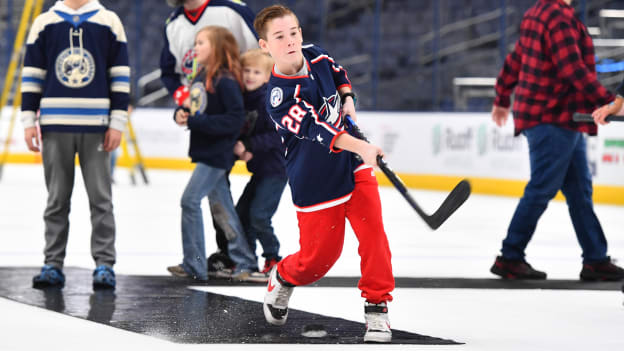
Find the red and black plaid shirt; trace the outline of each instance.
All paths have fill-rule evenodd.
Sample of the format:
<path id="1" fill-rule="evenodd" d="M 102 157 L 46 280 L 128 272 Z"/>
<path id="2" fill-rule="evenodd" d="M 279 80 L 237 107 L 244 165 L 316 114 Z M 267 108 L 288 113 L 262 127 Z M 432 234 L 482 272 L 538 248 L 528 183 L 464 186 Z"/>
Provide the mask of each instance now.
<path id="1" fill-rule="evenodd" d="M 495 106 L 510 107 L 510 94 L 515 90 L 515 99 L 513 109 L 514 116 L 515 134 L 539 124 L 554 124 L 563 128 L 584 132 L 594 135 L 598 132 L 594 123 L 577 123 L 571 120 L 574 112 L 590 113 L 597 107 L 611 102 L 615 97 L 598 82 L 595 67 L 595 56 L 593 44 L 585 26 L 574 14 L 574 9 L 562 0 L 540 0 L 526 12 L 522 21 L 520 35 L 513 52 L 508 55 L 497 79 Z"/>

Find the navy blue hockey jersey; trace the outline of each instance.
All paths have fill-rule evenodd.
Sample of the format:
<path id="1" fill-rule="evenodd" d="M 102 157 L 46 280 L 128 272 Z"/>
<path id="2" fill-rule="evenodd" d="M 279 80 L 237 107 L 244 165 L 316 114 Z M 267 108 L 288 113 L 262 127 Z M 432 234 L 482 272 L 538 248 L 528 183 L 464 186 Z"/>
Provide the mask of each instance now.
<path id="1" fill-rule="evenodd" d="M 351 86 L 345 70 L 321 48 L 313 45 L 303 46 L 303 54 L 308 74 L 297 76 L 282 76 L 274 69 L 267 88 L 267 108 L 271 117 L 278 126 L 278 130 L 286 147 L 286 164 L 293 201 L 298 211 L 309 212 L 331 207 L 348 201 L 354 188 L 354 173 L 358 167 L 369 167 L 356 160 L 352 153 L 333 148 L 336 136 L 346 132 L 342 126 L 341 105 L 338 89 L 344 86 Z"/>
<path id="2" fill-rule="evenodd" d="M 89 2 L 76 11 L 59 1 L 52 8 L 35 19 L 28 36 L 22 76 L 22 121 L 25 128 L 35 126 L 36 112 L 40 108 L 40 123 L 42 131 L 104 132 L 108 127 L 124 131 L 127 120 L 127 109 L 129 98 L 129 72 L 126 36 L 121 22 L 116 14 L 106 9 L 97 1 Z"/>

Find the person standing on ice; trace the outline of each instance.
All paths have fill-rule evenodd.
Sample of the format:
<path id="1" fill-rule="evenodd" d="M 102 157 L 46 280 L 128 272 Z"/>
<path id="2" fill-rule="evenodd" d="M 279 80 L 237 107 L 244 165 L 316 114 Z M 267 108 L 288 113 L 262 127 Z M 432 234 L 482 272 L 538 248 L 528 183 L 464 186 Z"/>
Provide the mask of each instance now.
<path id="1" fill-rule="evenodd" d="M 339 258 L 343 246 L 345 230 L 345 219 L 348 219 L 358 239 L 362 276 L 358 284 L 365 301 L 366 332 L 364 342 L 390 342 L 392 337 L 388 316 L 387 303 L 393 299 L 390 293 L 395 287 L 389 246 L 383 224 L 378 186 L 372 166 L 383 152 L 380 148 L 352 136 L 343 126 L 347 115 L 356 118 L 354 94 L 345 70 L 322 48 L 312 45 L 302 46 L 302 31 L 296 16 L 287 6 L 275 5 L 262 9 L 254 21 L 260 47 L 274 58 L 275 64 L 267 88 L 267 108 L 286 147 L 286 167 L 300 230 L 300 250 L 284 258 L 271 271 L 263 306 L 265 317 L 270 324 L 283 325 L 288 317 L 288 302 L 295 286 L 307 285 L 321 279 Z M 356 158 L 357 153 L 364 162 Z"/>
<path id="2" fill-rule="evenodd" d="M 235 38 L 241 52 L 251 49 L 258 48 L 257 37 L 253 28 L 254 13 L 243 3 L 238 1 L 184 0 L 167 0 L 167 3 L 175 9 L 167 19 L 164 28 L 164 45 L 161 51 L 160 59 L 161 81 L 173 98 L 177 106 L 189 107 L 190 101 L 190 83 L 198 72 L 198 67 L 195 57 L 194 46 L 195 36 L 201 28 L 210 25 L 217 25 L 228 29 Z M 245 261 L 239 261 L 229 253 L 227 231 L 231 232 L 228 223 L 232 218 L 227 217 L 226 212 L 217 210 L 223 206 L 214 200 L 209 204 L 219 215 L 211 212 L 218 250 L 207 258 L 207 272 L 212 276 L 229 275 L 235 265 L 246 265 Z M 166 268 L 172 275 L 180 277 L 191 277 L 190 273 L 186 271 L 179 265 L 174 265 Z M 204 261 L 205 252 L 199 258 Z M 227 176 L 229 184 L 229 170 Z"/>
<path id="3" fill-rule="evenodd" d="M 33 278 L 33 287 L 65 286 L 65 276 L 62 272 L 69 232 L 70 203 L 74 182 L 75 156 L 78 156 L 91 211 L 91 253 L 97 267 L 93 273 L 93 288 L 115 288 L 116 282 L 113 266 L 116 260 L 115 241 L 115 223 L 113 213 L 110 164 L 110 153 L 118 147 L 127 122 L 128 113 L 130 69 L 128 65 L 127 42 L 123 26 L 118 16 L 105 8 L 96 0 L 66 0 L 57 2 L 52 8 L 35 19 L 28 36 L 22 78 L 22 121 L 25 128 L 25 141 L 31 151 L 39 152 L 36 123 L 38 109 L 40 113 L 38 120 L 41 130 L 41 150 L 48 197 L 44 215 L 45 227 L 45 264 L 38 275 Z"/>
<path id="4" fill-rule="evenodd" d="M 529 181 L 513 216 L 501 249 L 502 255 L 497 257 L 490 271 L 505 279 L 546 279 L 546 273 L 535 269 L 525 261 L 525 250 L 535 231 L 538 221 L 552 198 L 561 190 L 565 196 L 578 241 L 582 249 L 583 264 L 580 274 L 581 280 L 624 280 L 624 269 L 614 264 L 607 254 L 607 241 L 593 208 L 591 175 L 588 166 L 584 133 L 597 135 L 597 126 L 592 123 L 576 123 L 571 118 L 575 112 L 591 113 L 597 106 L 611 103 L 615 97 L 598 82 L 595 67 L 594 47 L 585 25 L 576 17 L 570 0 L 540 0 L 525 13 L 521 26 L 521 33 L 514 50 L 507 57 L 496 82 L 496 97 L 492 111 L 492 119 L 499 127 L 504 125 L 508 118 L 511 94 L 515 91 L 514 116 L 515 135 L 524 134 L 528 140 L 531 172 Z"/>
<path id="5" fill-rule="evenodd" d="M 230 30 L 220 26 L 206 26 L 197 33 L 194 47 L 201 69 L 190 86 L 190 109 L 180 106 L 175 110 L 174 119 L 179 126 L 187 127 L 190 132 L 189 155 L 195 167 L 181 198 L 183 259 L 179 266 L 196 280 L 207 280 L 203 218 L 200 202 L 206 197 L 213 203 L 219 203 L 229 219 L 227 223 L 229 230 L 228 250 L 233 259 L 238 262 L 230 277 L 235 280 L 248 280 L 252 273 L 258 271 L 256 257 L 251 252 L 241 224 L 235 210 L 226 176 L 235 161 L 233 149 L 245 121 L 245 113 L 242 92 L 243 87 L 238 45 Z"/>

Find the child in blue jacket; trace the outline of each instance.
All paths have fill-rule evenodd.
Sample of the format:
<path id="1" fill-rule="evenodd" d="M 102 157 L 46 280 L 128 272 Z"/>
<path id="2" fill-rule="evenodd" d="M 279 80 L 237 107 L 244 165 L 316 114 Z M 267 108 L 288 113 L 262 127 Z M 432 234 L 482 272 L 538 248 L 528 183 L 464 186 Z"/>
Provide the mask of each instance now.
<path id="1" fill-rule="evenodd" d="M 273 61 L 271 57 L 259 49 L 253 49 L 244 53 L 241 57 L 243 73 L 243 82 L 245 86 L 244 98 L 245 108 L 247 112 L 247 122 L 243 130 L 240 141 L 235 145 L 235 153 L 243 160 L 247 162 L 247 169 L 252 175 L 236 205 L 236 209 L 245 231 L 252 253 L 256 248 L 256 240 L 260 241 L 263 249 L 264 265 L 262 272 L 268 277 L 268 273 L 273 266 L 282 259 L 279 255 L 280 242 L 274 232 L 271 221 L 278 207 L 287 179 L 285 168 L 284 148 L 276 129 L 275 124 L 267 114 L 266 103 L 266 89 L 273 65 Z"/>
<path id="2" fill-rule="evenodd" d="M 250 249 L 234 207 L 226 175 L 235 162 L 232 151 L 245 121 L 245 113 L 242 94 L 242 78 L 239 57 L 239 50 L 233 35 L 224 27 L 206 26 L 197 33 L 194 46 L 197 61 L 203 68 L 191 85 L 190 92 L 190 111 L 182 106 L 177 109 L 174 117 L 177 124 L 188 127 L 190 134 L 189 156 L 196 166 L 181 198 L 182 216 L 182 236 L 184 257 L 182 264 L 167 268 L 171 273 L 177 276 L 187 275 L 199 280 L 208 280 L 201 200 L 208 195 L 212 214 L 216 218 L 222 217 L 227 225 L 223 228 L 228 241 L 228 253 L 236 265 L 232 278 L 236 280 L 246 280 L 252 272 L 258 270 L 255 256 Z"/>

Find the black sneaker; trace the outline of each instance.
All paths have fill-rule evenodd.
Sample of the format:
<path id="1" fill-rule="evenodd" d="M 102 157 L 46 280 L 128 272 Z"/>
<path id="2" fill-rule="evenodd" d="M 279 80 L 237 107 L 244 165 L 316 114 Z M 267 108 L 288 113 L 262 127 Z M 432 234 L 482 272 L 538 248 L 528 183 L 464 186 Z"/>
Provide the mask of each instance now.
<path id="1" fill-rule="evenodd" d="M 584 264 L 580 273 L 580 279 L 584 281 L 619 281 L 624 279 L 624 269 L 616 265 L 611 261 L 610 256 L 605 261 L 587 264 Z"/>
<path id="2" fill-rule="evenodd" d="M 545 280 L 548 275 L 544 272 L 533 269 L 524 259 L 515 260 L 507 259 L 499 255 L 490 270 L 494 274 L 506 279 L 517 280 Z"/>
<path id="3" fill-rule="evenodd" d="M 227 269 L 233 270 L 235 268 L 235 264 L 231 258 L 225 253 L 218 251 L 209 256 L 207 260 L 207 270 L 209 276 L 215 276 L 217 271 L 221 271 Z"/>

